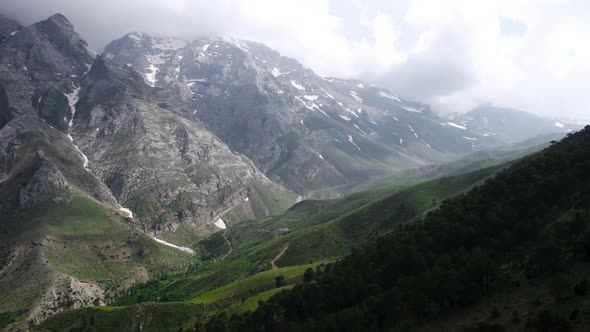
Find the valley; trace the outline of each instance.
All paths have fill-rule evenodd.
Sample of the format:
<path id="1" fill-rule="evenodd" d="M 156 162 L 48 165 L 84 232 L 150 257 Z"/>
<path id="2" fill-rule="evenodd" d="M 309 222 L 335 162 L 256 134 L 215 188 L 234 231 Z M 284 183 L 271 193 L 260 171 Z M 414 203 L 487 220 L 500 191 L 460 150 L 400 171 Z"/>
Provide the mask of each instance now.
<path id="1" fill-rule="evenodd" d="M 530 322 L 540 307 L 561 314 L 587 305 L 586 298 L 567 296 L 563 306 L 548 304 L 545 289 L 555 279 L 567 279 L 568 287 L 581 281 L 567 273 L 570 269 L 583 276 L 588 269 L 585 261 L 586 179 L 588 127 L 544 118 L 522 111 L 485 104 L 461 115 L 441 114 L 424 105 L 362 80 L 325 77 L 259 42 L 223 37 L 201 37 L 188 41 L 131 31 L 107 44 L 102 53 L 93 50 L 64 15 L 58 13 L 27 27 L 0 15 L 0 329 L 8 331 L 110 331 L 357 330 L 390 328 L 432 330 L 470 328 L 480 323 L 510 326 L 507 311 L 526 311 Z M 486 315 L 490 303 L 502 307 L 502 317 L 490 323 Z M 567 261 L 567 267 L 559 268 L 543 261 L 543 252 L 550 259 Z M 587 316 L 575 320 L 580 331 L 587 326 Z M 523 325 L 519 319 L 509 330 L 517 330 Z M 539 305 L 522 304 L 539 299 Z M 521 288 L 507 286 L 518 281 Z"/>

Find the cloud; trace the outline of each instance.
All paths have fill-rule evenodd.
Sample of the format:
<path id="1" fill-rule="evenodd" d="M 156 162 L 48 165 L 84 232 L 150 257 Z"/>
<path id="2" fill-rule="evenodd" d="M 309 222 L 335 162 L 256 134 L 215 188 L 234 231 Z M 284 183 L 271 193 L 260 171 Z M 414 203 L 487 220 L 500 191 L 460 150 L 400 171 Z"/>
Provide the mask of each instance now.
<path id="1" fill-rule="evenodd" d="M 260 41 L 299 61 L 323 75 L 368 79 L 405 97 L 430 103 L 435 110 L 464 111 L 484 101 L 550 116 L 590 118 L 590 104 L 585 91 L 590 83 L 590 2 L 583 0 L 397 0 L 217 0 L 213 2 L 198 0 L 77 0 L 0 0 L 0 10 L 28 24 L 60 11 L 67 16 L 92 46 L 100 50 L 106 43 L 130 31 L 141 31 L 152 35 L 175 36 L 186 39 L 212 35 L 228 35 Z"/>

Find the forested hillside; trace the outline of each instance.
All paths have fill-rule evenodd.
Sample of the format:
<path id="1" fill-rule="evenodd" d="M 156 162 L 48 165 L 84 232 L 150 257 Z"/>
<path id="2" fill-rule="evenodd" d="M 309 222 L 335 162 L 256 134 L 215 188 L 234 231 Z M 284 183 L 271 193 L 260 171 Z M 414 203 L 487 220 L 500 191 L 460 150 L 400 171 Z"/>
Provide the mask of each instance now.
<path id="1" fill-rule="evenodd" d="M 590 251 L 590 126 L 578 133 L 571 135 L 540 153 L 521 161 L 467 193 L 444 202 L 441 208 L 428 214 L 424 220 L 407 225 L 375 241 L 335 264 L 319 275 L 308 272 L 308 282 L 276 295 L 253 312 L 230 317 L 223 313 L 196 329 L 203 328 L 207 331 L 238 330 L 298 331 L 305 330 L 358 330 L 396 328 L 401 331 L 411 331 L 445 320 L 448 316 L 465 312 L 482 302 L 495 300 L 497 295 L 514 293 L 525 287 L 531 291 L 524 295 L 530 303 L 526 312 L 504 312 L 509 306 L 492 308 L 485 319 L 461 322 L 454 328 L 469 331 L 498 331 L 511 330 L 554 331 L 587 330 L 589 325 L 585 295 L 589 285 L 585 277 Z M 502 320 L 500 316 L 511 318 Z"/>

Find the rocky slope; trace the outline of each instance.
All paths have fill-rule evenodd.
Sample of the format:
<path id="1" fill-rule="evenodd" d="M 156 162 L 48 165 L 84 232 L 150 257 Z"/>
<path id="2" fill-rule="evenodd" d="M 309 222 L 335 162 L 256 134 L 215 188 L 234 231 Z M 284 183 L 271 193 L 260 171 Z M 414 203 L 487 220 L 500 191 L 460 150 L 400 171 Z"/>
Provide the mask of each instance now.
<path id="1" fill-rule="evenodd" d="M 230 39 L 211 38 L 199 39 L 189 43 L 167 38 L 156 38 L 140 33 L 131 33 L 105 47 L 105 56 L 121 65 L 128 65 L 139 71 L 149 85 L 170 89 L 181 101 L 187 118 L 202 122 L 231 148 L 249 157 L 259 169 L 272 179 L 298 192 L 355 183 L 380 174 L 441 161 L 488 147 L 496 142 L 493 138 L 477 134 L 438 116 L 425 105 L 404 100 L 388 91 L 363 82 L 320 77 L 297 62 L 259 43 Z"/>
<path id="2" fill-rule="evenodd" d="M 31 151 L 25 154 L 19 141 L 24 136 L 46 136 L 43 142 L 78 162 L 60 166 L 75 169 L 63 178 L 71 177 L 72 184 L 92 194 L 95 198 L 116 208 L 121 204 L 137 212 L 138 222 L 144 229 L 152 231 L 173 230 L 181 223 L 197 230 L 216 221 L 222 211 L 243 203 L 249 193 L 252 183 L 260 183 L 271 191 L 279 194 L 288 192 L 266 179 L 246 157 L 232 151 L 198 122 L 187 119 L 180 110 L 182 106 L 170 93 L 147 86 L 139 75 L 128 67 L 120 67 L 101 57 L 94 59 L 95 55 L 78 35 L 65 17 L 58 14 L 46 20 L 17 31 L 1 44 L 0 95 L 2 127 L 0 131 L 1 157 L 0 177 L 5 180 L 13 178 L 32 160 Z M 33 148 L 35 144 L 27 141 L 23 149 Z M 25 201 L 30 190 L 26 189 L 23 195 Z"/>

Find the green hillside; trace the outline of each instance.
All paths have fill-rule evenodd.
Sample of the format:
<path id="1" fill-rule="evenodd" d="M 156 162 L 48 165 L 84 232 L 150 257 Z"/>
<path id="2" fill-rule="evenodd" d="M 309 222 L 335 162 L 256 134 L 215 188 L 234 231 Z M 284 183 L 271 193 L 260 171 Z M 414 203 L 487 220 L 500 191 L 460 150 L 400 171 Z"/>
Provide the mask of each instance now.
<path id="1" fill-rule="evenodd" d="M 13 215 L 5 216 L 0 233 L 3 248 L 15 248 L 11 250 L 4 249 L 2 259 L 7 262 L 6 276 L 0 284 L 0 315 L 8 316 L 12 313 L 21 313 L 6 322 L 24 319 L 24 314 L 37 304 L 39 294 L 45 293 L 47 289 L 53 289 L 64 305 L 80 297 L 63 277 L 68 276 L 86 284 L 95 284 L 104 289 L 104 297 L 97 297 L 94 301 L 106 302 L 115 297 L 120 296 L 120 292 L 130 285 L 152 278 L 164 272 L 170 273 L 185 270 L 189 256 L 177 250 L 159 245 L 127 224 L 120 215 L 75 191 L 66 190 L 57 197 L 56 202 L 48 203 L 35 209 L 24 210 Z M 97 302 L 90 301 L 89 306 Z"/>
<path id="2" fill-rule="evenodd" d="M 432 211 L 421 221 L 405 225 L 357 250 L 339 262 L 316 282 L 303 284 L 273 296 L 256 310 L 230 320 L 220 315 L 205 325 L 206 330 L 266 330 L 289 331 L 314 330 L 370 330 L 375 329 L 444 331 L 587 331 L 590 326 L 588 287 L 590 226 L 590 126 L 568 137 L 540 153 L 519 162 L 463 195 L 446 200 L 439 209 Z"/>
<path id="3" fill-rule="evenodd" d="M 125 295 L 113 303 L 121 308 L 135 308 L 137 304 L 146 301 L 171 303 L 172 301 L 198 304 L 205 307 L 197 311 L 204 317 L 226 311 L 230 313 L 242 313 L 256 308 L 259 300 L 265 300 L 281 290 L 286 290 L 301 282 L 305 271 L 311 267 L 319 273 L 325 269 L 317 266 L 331 266 L 328 260 L 349 254 L 352 248 L 366 243 L 382 232 L 388 232 L 401 223 L 413 220 L 438 205 L 441 200 L 463 192 L 498 171 L 501 167 L 493 167 L 459 176 L 443 178 L 405 187 L 392 187 L 352 194 L 341 199 L 321 201 L 302 201 L 279 216 L 239 223 L 202 241 L 199 246 L 201 255 L 200 263 L 184 274 L 157 279 L 130 289 Z M 51 318 L 41 326 L 74 326 L 76 314 L 63 314 Z M 98 320 L 114 318 L 94 309 L 81 309 L 81 315 L 90 315 Z M 286 286 L 276 288 L 276 276 L 284 277 Z M 224 236 L 232 243 L 232 251 L 228 254 L 229 248 Z"/>

